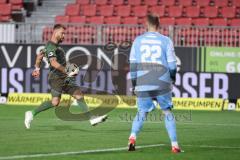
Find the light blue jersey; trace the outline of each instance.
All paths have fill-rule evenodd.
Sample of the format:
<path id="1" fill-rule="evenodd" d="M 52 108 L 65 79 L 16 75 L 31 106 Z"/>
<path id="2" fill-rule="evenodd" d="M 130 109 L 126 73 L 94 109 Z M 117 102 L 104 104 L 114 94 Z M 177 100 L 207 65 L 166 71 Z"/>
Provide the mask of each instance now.
<path id="1" fill-rule="evenodd" d="M 176 69 L 176 58 L 174 49 L 172 41 L 169 37 L 163 35 L 157 32 L 146 32 L 135 39 L 132 46 L 129 59 L 130 63 L 130 71 L 131 79 L 136 78 L 137 84 L 135 87 L 135 91 L 139 91 L 139 92 L 143 91 L 166 90 L 171 88 L 172 82 L 169 71 Z M 152 68 L 146 67 L 147 64 L 154 65 Z M 139 67 L 140 64 L 145 66 Z M 155 69 L 158 68 L 158 70 Z"/>
<path id="2" fill-rule="evenodd" d="M 160 106 L 165 116 L 164 120 L 167 131 L 172 144 L 172 146 L 178 146 L 177 141 L 176 128 L 175 119 L 173 114 L 171 110 L 173 106 L 172 99 L 172 82 L 175 78 L 176 70 L 176 58 L 172 41 L 167 37 L 160 34 L 156 32 L 146 32 L 146 33 L 136 38 L 132 46 L 129 61 L 130 59 L 130 74 L 132 81 L 132 83 L 135 87 L 135 92 L 137 96 L 137 100 L 138 112 L 133 121 L 131 133 L 129 139 L 136 139 L 137 136 L 142 128 L 144 120 L 147 118 L 147 113 L 151 112 L 157 106 L 152 102 L 156 101 Z"/>

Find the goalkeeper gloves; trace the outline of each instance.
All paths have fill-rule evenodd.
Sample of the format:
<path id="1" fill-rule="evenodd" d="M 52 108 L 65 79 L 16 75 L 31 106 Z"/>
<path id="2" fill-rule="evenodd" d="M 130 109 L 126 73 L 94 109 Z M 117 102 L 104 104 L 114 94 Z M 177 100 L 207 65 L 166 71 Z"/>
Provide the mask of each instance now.
<path id="1" fill-rule="evenodd" d="M 135 89 L 136 83 L 136 79 L 132 79 L 132 94 L 135 95 Z"/>
<path id="2" fill-rule="evenodd" d="M 174 83 L 176 79 L 176 69 L 172 69 L 174 70 L 170 70 L 170 77 Z"/>

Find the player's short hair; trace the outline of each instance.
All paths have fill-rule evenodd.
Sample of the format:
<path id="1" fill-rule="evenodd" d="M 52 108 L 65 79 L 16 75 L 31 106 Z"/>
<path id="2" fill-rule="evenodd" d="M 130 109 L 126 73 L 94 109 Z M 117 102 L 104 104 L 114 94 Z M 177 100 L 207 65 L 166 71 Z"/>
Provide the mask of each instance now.
<path id="1" fill-rule="evenodd" d="M 53 28 L 53 30 L 59 29 L 62 28 L 65 30 L 67 28 L 62 24 L 55 24 Z"/>
<path id="2" fill-rule="evenodd" d="M 151 25 L 152 26 L 156 26 L 154 27 L 158 28 L 160 24 L 159 19 L 160 18 L 156 15 L 151 14 L 147 15 L 146 20 L 147 18 L 147 23 Z"/>

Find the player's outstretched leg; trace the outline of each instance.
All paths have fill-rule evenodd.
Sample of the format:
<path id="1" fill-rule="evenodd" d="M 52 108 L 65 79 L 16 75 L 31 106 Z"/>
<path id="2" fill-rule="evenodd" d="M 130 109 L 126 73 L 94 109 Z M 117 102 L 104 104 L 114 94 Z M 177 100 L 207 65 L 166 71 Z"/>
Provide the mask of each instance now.
<path id="1" fill-rule="evenodd" d="M 130 133 L 128 147 L 128 151 L 135 151 L 136 140 L 137 136 L 139 133 L 142 127 L 147 115 L 147 112 L 146 112 L 139 110 L 137 114 L 134 119 L 132 126 L 131 135 Z"/>
<path id="2" fill-rule="evenodd" d="M 90 124 L 93 126 L 95 126 L 100 123 L 105 122 L 105 121 L 108 117 L 107 115 L 97 116 L 91 115 L 91 113 L 87 111 L 89 111 L 89 109 L 84 99 L 84 97 L 80 90 L 81 89 L 76 88 L 78 89 L 74 89 L 73 97 L 77 100 L 78 107 L 79 106 L 82 110 L 83 112 L 87 112 L 85 113 L 89 115 L 87 115 L 89 118 Z"/>
<path id="3" fill-rule="evenodd" d="M 171 110 L 167 109 L 169 110 L 163 110 L 163 112 L 165 116 L 165 126 L 167 130 L 170 140 L 171 140 L 172 150 L 173 153 L 177 153 L 181 152 L 181 150 L 179 146 L 177 141 L 176 128 L 175 118 L 173 112 L 172 114 Z"/>
<path id="4" fill-rule="evenodd" d="M 25 114 L 25 118 L 24 122 L 26 129 L 30 129 L 30 126 L 34 116 L 35 116 L 39 113 L 43 111 L 47 110 L 53 107 L 58 105 L 59 104 L 60 98 L 58 97 L 54 97 L 51 103 L 51 101 L 46 101 L 42 103 L 39 107 L 31 111 L 26 111 Z"/>
<path id="5" fill-rule="evenodd" d="M 81 108 L 83 112 L 87 112 L 85 113 L 89 115 L 86 115 L 89 117 L 89 121 L 92 126 L 96 126 L 96 125 L 105 121 L 108 117 L 107 115 L 99 116 L 95 116 L 91 115 L 88 111 L 89 111 L 89 109 L 84 99 L 85 98 L 79 98 L 81 99 L 77 99 L 77 103 L 80 108 Z"/>

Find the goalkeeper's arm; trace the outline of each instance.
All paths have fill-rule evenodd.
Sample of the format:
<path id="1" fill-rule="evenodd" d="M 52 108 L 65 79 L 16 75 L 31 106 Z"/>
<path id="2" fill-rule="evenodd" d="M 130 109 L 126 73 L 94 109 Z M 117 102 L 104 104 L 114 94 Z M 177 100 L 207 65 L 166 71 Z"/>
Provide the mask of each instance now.
<path id="1" fill-rule="evenodd" d="M 170 73 L 170 77 L 174 83 L 176 79 L 177 66 L 176 63 L 176 57 L 173 44 L 171 39 L 169 37 L 169 42 L 167 48 L 167 54 L 166 52 L 167 57 L 168 67 Z"/>

